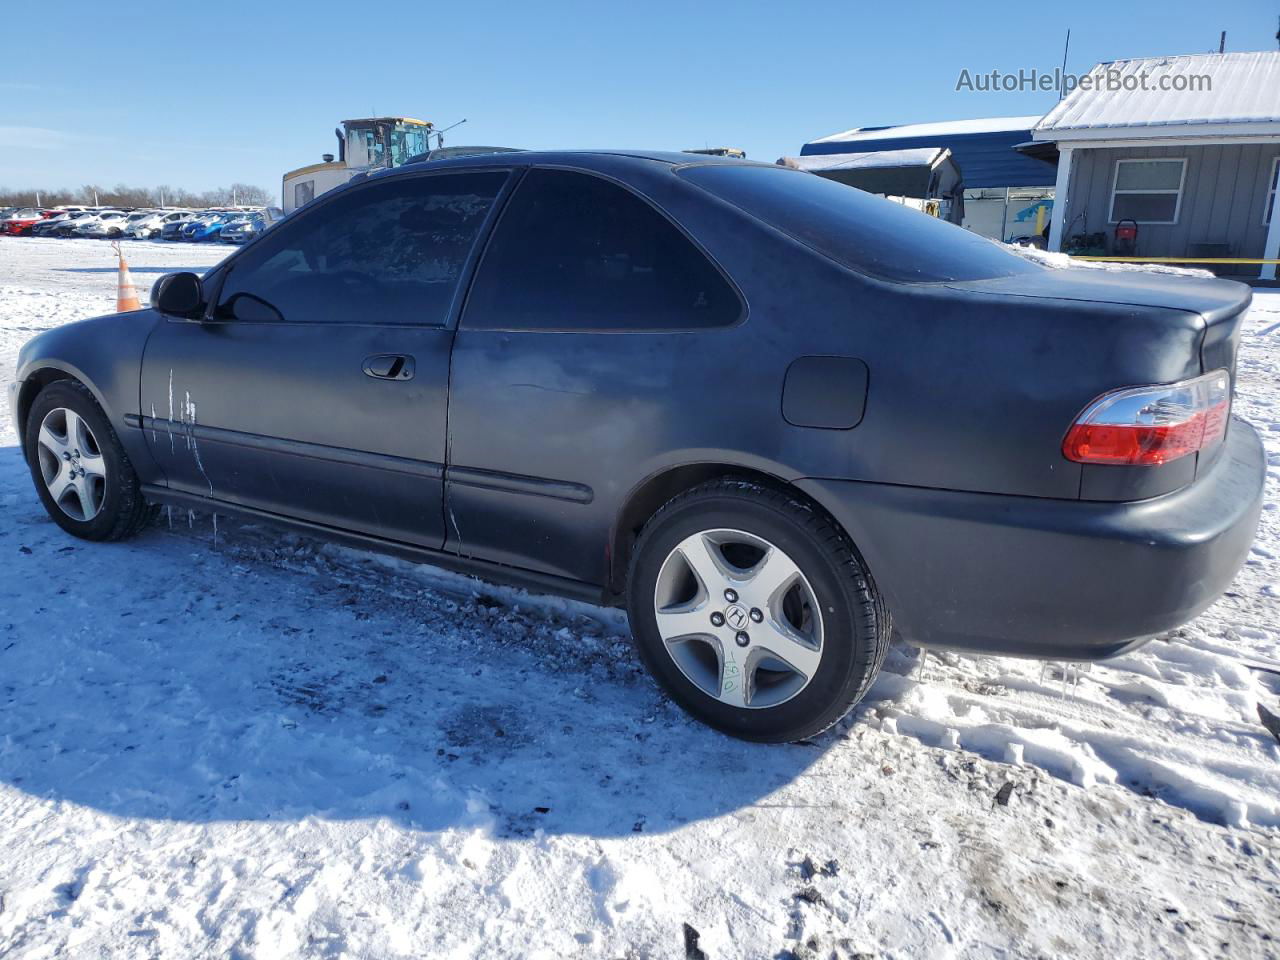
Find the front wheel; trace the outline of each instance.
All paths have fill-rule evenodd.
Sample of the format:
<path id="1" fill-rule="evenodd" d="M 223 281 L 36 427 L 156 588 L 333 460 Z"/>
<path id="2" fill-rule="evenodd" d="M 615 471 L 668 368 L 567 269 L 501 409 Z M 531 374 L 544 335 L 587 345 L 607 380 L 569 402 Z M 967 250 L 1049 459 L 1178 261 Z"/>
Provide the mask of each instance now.
<path id="1" fill-rule="evenodd" d="M 807 738 L 829 727 L 846 714 L 866 692 L 883 662 L 892 629 L 888 612 L 854 547 L 832 521 L 786 491 L 747 481 L 721 480 L 706 483 L 669 501 L 645 526 L 636 545 L 627 585 L 629 618 L 642 655 L 658 683 L 689 713 L 719 730 L 746 739 L 773 743 Z"/>
<path id="2" fill-rule="evenodd" d="M 113 428 L 87 388 L 75 381 L 56 381 L 37 394 L 26 419 L 25 446 L 30 470 L 40 499 L 52 519 L 67 532 L 87 540 L 119 540 L 136 533 L 153 513 L 143 497 L 136 474 Z"/>

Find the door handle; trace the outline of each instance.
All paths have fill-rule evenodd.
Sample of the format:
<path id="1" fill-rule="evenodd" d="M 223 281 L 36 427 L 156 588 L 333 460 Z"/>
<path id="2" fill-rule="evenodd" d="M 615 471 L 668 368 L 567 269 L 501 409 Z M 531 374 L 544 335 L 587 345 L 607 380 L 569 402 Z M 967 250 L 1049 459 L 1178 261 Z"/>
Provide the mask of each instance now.
<path id="1" fill-rule="evenodd" d="M 413 378 L 415 370 L 415 362 L 413 356 L 392 354 L 382 354 L 365 358 L 362 369 L 366 375 L 377 379 L 396 380 L 408 380 Z"/>

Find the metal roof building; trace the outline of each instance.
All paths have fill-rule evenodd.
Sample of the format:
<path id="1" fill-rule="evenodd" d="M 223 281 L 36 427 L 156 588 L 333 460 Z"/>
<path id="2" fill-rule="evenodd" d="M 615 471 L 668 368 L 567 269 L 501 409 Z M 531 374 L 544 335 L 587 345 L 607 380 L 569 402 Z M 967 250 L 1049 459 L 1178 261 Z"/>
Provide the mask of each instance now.
<path id="1" fill-rule="evenodd" d="M 1097 64 L 1089 76 L 1106 85 L 1100 90 L 1076 89 L 1033 126 L 1035 139 L 1079 140 L 1110 139 L 1131 134 L 1142 136 L 1161 136 L 1157 128 L 1184 127 L 1177 135 L 1212 136 L 1221 133 L 1280 134 L 1280 52 L 1267 51 L 1143 58 Z"/>
<path id="2" fill-rule="evenodd" d="M 1014 147 L 1031 139 L 1031 131 L 1040 119 L 1037 115 L 940 122 L 881 127 L 856 128 L 811 141 L 802 147 L 800 157 L 830 154 L 861 153 L 936 147 L 948 147 L 960 171 L 965 189 L 1047 186 L 1054 182 L 1054 168 L 1050 163 L 1017 152 Z"/>
<path id="3" fill-rule="evenodd" d="M 1274 215 L 1280 166 L 1280 52 L 1270 51 L 1156 57 L 1101 63 L 1031 130 L 1032 140 L 1055 143 L 1060 153 L 1049 249 L 1074 249 L 1084 239 L 1110 233 L 1120 222 L 1133 221 L 1138 226 L 1137 255 L 1274 259 L 1280 256 L 1280 216 Z M 1262 277 L 1275 279 L 1275 265 L 1262 267 Z"/>

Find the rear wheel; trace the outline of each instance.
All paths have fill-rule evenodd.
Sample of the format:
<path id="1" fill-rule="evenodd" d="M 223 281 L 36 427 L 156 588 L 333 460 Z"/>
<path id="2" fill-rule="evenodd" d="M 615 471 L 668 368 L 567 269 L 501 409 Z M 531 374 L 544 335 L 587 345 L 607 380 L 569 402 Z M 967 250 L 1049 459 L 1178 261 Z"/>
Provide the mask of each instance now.
<path id="1" fill-rule="evenodd" d="M 836 722 L 863 696 L 879 669 L 889 644 L 890 617 L 852 545 L 831 521 L 791 494 L 753 482 L 723 480 L 706 483 L 670 501 L 646 525 L 637 544 L 628 580 L 628 607 L 632 628 L 645 661 L 660 684 L 682 707 L 704 722 L 733 735 L 758 741 L 787 741 L 812 736 Z"/>
<path id="2" fill-rule="evenodd" d="M 142 495 L 137 476 L 110 423 L 86 387 L 74 381 L 58 381 L 44 388 L 33 403 L 26 420 L 25 450 L 35 486 L 48 515 L 67 532 L 88 540 L 116 540 L 135 534 L 153 513 Z"/>

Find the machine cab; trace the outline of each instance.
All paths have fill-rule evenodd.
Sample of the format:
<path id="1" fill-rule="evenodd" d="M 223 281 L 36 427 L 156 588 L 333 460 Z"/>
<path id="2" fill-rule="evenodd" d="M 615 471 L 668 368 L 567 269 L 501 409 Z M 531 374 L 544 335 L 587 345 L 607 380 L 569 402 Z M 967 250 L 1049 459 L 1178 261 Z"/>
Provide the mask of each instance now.
<path id="1" fill-rule="evenodd" d="M 429 139 L 434 127 L 431 123 L 407 117 L 378 117 L 342 121 L 342 128 L 334 131 L 338 141 L 338 156 L 336 161 L 332 154 L 325 154 L 321 163 L 308 165 L 285 173 L 282 179 L 282 206 L 286 213 L 306 204 L 319 195 L 345 183 L 355 174 L 398 166 L 415 156 L 427 153 L 430 148 Z"/>
<path id="2" fill-rule="evenodd" d="M 404 117 L 388 117 L 350 120 L 343 121 L 345 160 L 353 173 L 399 166 L 412 157 L 429 151 L 428 139 L 432 129 L 431 123 Z"/>

